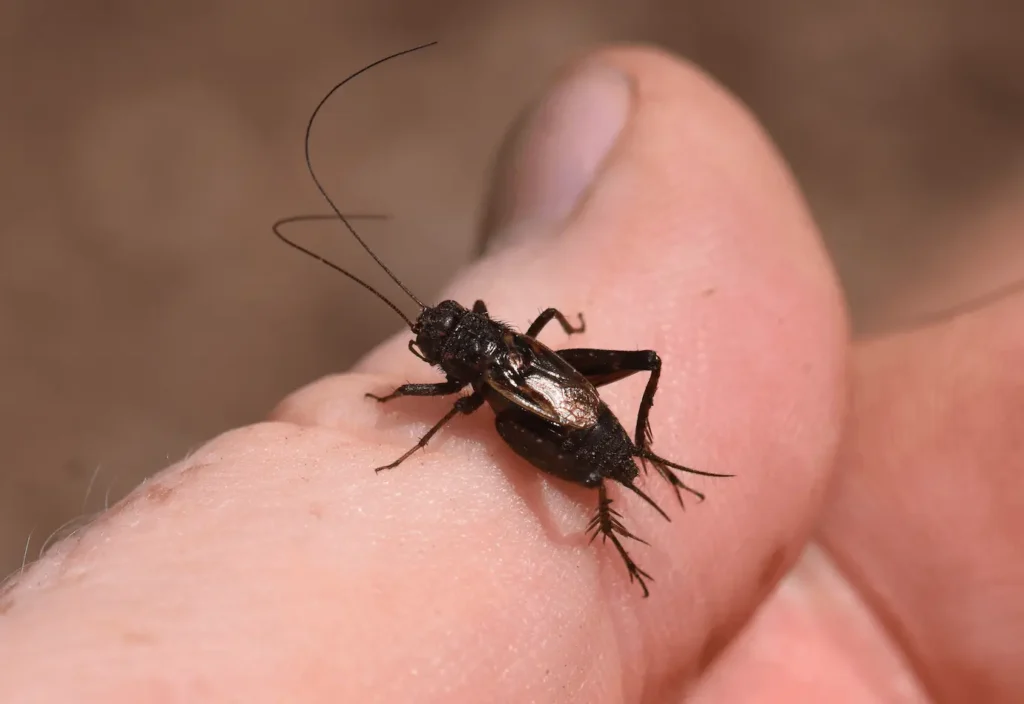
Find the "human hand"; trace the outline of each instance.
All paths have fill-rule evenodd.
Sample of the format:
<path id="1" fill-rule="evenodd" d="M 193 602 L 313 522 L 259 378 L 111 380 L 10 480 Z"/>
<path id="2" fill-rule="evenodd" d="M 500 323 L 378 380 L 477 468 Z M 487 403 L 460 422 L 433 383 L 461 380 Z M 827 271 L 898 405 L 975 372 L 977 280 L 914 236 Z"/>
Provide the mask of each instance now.
<path id="1" fill-rule="evenodd" d="M 1019 236 L 1024 210 L 1021 200 L 1003 194 L 970 215 L 970 234 L 946 276 L 895 303 L 883 329 L 855 345 L 852 357 L 852 401 L 834 481 L 816 536 L 799 563 L 706 678 L 695 701 L 1024 702 L 1024 520 L 1024 477 L 1021 473 L 1022 378 L 1019 361 L 1023 348 L 1021 280 L 1024 246 Z"/>
<path id="2" fill-rule="evenodd" d="M 634 557 L 654 578 L 651 598 L 642 599 L 611 546 L 589 545 L 583 530 L 594 509 L 594 493 L 544 477 L 501 444 L 488 409 L 458 420 L 397 470 L 377 475 L 371 470 L 401 454 L 448 406 L 450 399 L 404 400 L 382 407 L 362 397 L 408 380 L 431 380 L 435 375 L 405 350 L 408 332 L 380 347 L 352 372 L 319 381 L 283 402 L 271 422 L 227 433 L 145 484 L 79 534 L 55 547 L 0 596 L 0 701 L 680 701 L 688 693 L 711 695 L 721 668 L 711 666 L 797 558 L 816 525 L 839 439 L 845 407 L 847 341 L 841 297 L 817 235 L 787 172 L 753 120 L 706 79 L 667 56 L 645 50 L 619 49 L 589 57 L 559 97 L 542 105 L 497 182 L 489 226 L 501 230 L 492 253 L 461 276 L 449 294 L 463 302 L 482 297 L 499 318 L 522 324 L 548 305 L 587 313 L 588 332 L 568 343 L 556 329 L 541 336 L 550 345 L 657 349 L 665 366 L 652 417 L 656 452 L 699 469 L 736 474 L 732 479 L 693 480 L 710 498 L 683 514 L 666 484 L 648 476 L 643 487 L 673 516 L 669 524 L 634 496 L 613 494 L 629 527 L 652 544 L 631 546 Z M 629 428 L 644 380 L 636 378 L 604 388 L 602 393 Z"/>

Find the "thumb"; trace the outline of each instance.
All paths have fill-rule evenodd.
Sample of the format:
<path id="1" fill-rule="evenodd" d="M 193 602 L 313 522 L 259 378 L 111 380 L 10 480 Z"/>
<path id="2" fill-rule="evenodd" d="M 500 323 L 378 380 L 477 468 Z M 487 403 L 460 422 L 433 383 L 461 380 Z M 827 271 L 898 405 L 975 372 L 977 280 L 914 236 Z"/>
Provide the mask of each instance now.
<path id="1" fill-rule="evenodd" d="M 565 563 L 591 559 L 580 544 L 551 540 L 523 560 L 542 573 L 559 576 L 558 584 L 537 585 L 548 593 L 507 596 L 532 616 L 517 642 L 536 642 L 555 623 L 581 639 L 552 657 L 574 660 L 587 653 L 590 662 L 571 662 L 573 672 L 612 660 L 622 667 L 589 675 L 596 692 L 622 686 L 633 702 L 641 692 L 688 681 L 728 642 L 800 552 L 819 509 L 844 413 L 846 322 L 838 288 L 818 235 L 782 162 L 749 115 L 710 81 L 676 59 L 649 50 L 619 49 L 593 55 L 572 69 L 504 146 L 483 226 L 491 255 L 465 274 L 448 294 L 466 303 L 483 298 L 494 316 L 521 326 L 547 306 L 586 314 L 588 331 L 567 341 L 557 327 L 540 336 L 550 346 L 656 350 L 664 362 L 652 418 L 656 453 L 699 470 L 737 475 L 732 479 L 692 480 L 709 498 L 683 515 L 670 488 L 653 473 L 639 481 L 673 519 L 669 524 L 627 492 L 611 489 L 628 529 L 652 545 L 630 544 L 630 555 L 654 578 L 651 600 L 639 599 L 611 545 L 591 545 L 602 579 L 615 589 L 595 592 L 590 571 L 566 570 Z M 601 388 L 601 395 L 631 431 L 646 378 L 637 377 Z M 365 361 L 363 369 L 421 379 L 422 366 L 405 352 L 403 338 Z M 536 474 L 485 427 L 481 431 L 500 470 L 520 481 Z M 581 491 L 579 513 L 556 533 L 581 535 L 595 504 L 592 492 Z M 505 564 L 516 574 L 524 563 L 510 556 Z M 568 618 L 582 620 L 580 631 L 565 625 Z M 629 606 L 608 609 L 610 599 Z M 542 517 L 550 508 L 532 506 Z"/>
<path id="2" fill-rule="evenodd" d="M 566 219 L 592 183 L 625 126 L 633 107 L 632 83 L 624 73 L 596 62 L 586 70 L 574 71 L 572 67 L 552 91 L 516 121 L 500 148 L 482 223 L 481 246 L 492 249 L 514 241 L 521 235 L 536 237 L 539 231 L 555 227 Z"/>

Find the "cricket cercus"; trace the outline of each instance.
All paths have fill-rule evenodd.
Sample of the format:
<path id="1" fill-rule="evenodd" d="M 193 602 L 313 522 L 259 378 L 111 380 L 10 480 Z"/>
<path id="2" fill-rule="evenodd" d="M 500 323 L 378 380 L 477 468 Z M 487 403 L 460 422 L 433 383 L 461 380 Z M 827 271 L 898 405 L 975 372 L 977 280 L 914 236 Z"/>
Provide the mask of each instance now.
<path id="1" fill-rule="evenodd" d="M 375 61 L 334 86 L 319 102 L 308 121 L 305 138 L 305 157 L 310 176 L 334 213 L 286 218 L 274 224 L 274 233 L 286 243 L 347 276 L 383 301 L 402 318 L 416 337 L 408 342 L 411 353 L 444 373 L 445 382 L 404 384 L 385 396 L 366 395 L 382 403 L 406 396 L 446 396 L 459 394 L 468 387 L 473 392 L 459 396 L 449 411 L 404 455 L 375 471 L 394 469 L 424 445 L 456 415 L 473 413 L 486 403 L 494 410 L 497 433 L 518 455 L 548 474 L 598 491 L 598 508 L 587 529 L 592 541 L 597 535 L 612 542 L 624 561 L 631 581 L 636 579 L 646 596 L 650 594 L 645 580 L 654 580 L 632 560 L 620 537 L 644 542 L 625 527 L 608 494 L 608 481 L 616 482 L 638 495 L 668 521 L 669 517 L 636 483 L 639 473 L 637 461 L 647 470 L 648 462 L 674 489 L 681 505 L 684 490 L 703 500 L 703 494 L 682 482 L 677 472 L 713 477 L 732 476 L 695 470 L 662 458 L 651 450 L 652 436 L 649 417 L 661 372 L 661 360 L 654 350 L 628 351 L 577 348 L 554 351 L 536 339 L 546 324 L 555 319 L 568 335 L 584 331 L 583 314 L 575 328 L 557 308 L 546 308 L 524 333 L 490 317 L 485 303 L 478 299 L 470 309 L 450 299 L 433 306 L 424 305 L 374 253 L 329 196 L 313 170 L 310 155 L 310 134 L 317 114 L 330 97 L 345 84 L 379 64 L 436 44 L 432 42 Z M 296 221 L 338 219 L 384 271 L 421 309 L 414 321 L 404 314 L 394 302 L 353 274 L 284 236 L 282 226 Z M 650 374 L 640 405 L 633 439 L 602 399 L 596 389 L 641 371 Z"/>

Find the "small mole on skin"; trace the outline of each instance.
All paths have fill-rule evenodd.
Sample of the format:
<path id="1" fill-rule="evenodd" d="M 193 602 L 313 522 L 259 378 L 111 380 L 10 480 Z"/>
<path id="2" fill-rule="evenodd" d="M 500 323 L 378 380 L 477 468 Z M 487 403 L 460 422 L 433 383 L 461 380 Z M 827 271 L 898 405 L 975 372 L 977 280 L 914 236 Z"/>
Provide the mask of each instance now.
<path id="1" fill-rule="evenodd" d="M 15 603 L 13 599 L 4 599 L 0 604 L 0 615 L 4 615 L 13 607 Z"/>
<path id="2" fill-rule="evenodd" d="M 701 297 L 708 297 L 716 293 L 717 289 L 715 287 L 711 287 L 703 290 L 701 293 Z"/>

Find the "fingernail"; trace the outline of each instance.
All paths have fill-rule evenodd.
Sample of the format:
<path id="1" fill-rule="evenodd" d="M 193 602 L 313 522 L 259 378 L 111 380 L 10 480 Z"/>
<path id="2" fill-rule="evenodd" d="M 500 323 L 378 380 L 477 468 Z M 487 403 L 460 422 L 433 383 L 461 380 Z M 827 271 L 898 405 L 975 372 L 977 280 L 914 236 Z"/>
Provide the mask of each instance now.
<path id="1" fill-rule="evenodd" d="M 590 187 L 605 158 L 615 143 L 628 118 L 632 95 L 628 76 L 613 68 L 593 63 L 581 67 L 564 79 L 513 127 L 499 153 L 492 177 L 491 191 L 481 228 L 481 246 L 490 249 L 546 231 L 569 215 Z"/>

